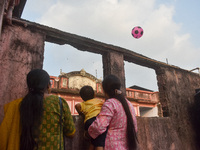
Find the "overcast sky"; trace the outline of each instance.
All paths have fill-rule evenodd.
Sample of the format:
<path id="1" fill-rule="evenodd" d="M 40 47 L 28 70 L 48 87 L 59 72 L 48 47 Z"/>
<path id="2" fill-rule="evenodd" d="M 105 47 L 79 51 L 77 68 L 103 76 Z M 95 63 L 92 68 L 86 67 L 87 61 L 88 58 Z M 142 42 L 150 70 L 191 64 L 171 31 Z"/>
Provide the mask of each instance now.
<path id="1" fill-rule="evenodd" d="M 90 38 L 102 42 L 122 47 L 165 63 L 167 58 L 169 64 L 174 65 L 189 70 L 200 67 L 199 50 L 200 52 L 200 21 L 199 17 L 200 11 L 200 0 L 116 0 L 35 0 L 28 0 L 25 7 L 22 17 L 24 19 L 42 24 L 67 32 Z M 83 68 L 89 73 L 99 78 L 103 78 L 102 59 L 101 55 L 80 51 L 68 45 L 58 45 L 49 43 L 45 43 L 45 48 L 44 69 L 49 72 L 50 75 L 58 76 L 61 68 L 63 72 L 79 71 Z M 126 86 L 138 85 L 139 86 L 156 91 L 158 91 L 156 75 L 154 70 L 148 68 L 125 62 L 125 66 Z M 131 32 L 132 28 L 136 26 L 141 26 L 145 32 L 139 40 L 132 37 Z"/>

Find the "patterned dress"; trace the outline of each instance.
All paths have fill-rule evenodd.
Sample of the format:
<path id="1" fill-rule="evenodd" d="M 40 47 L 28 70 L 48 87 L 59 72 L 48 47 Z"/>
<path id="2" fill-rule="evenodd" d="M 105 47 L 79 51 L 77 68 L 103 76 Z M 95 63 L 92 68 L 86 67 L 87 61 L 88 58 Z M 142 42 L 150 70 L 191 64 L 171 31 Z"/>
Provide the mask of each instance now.
<path id="1" fill-rule="evenodd" d="M 44 114 L 42 119 L 42 123 L 40 126 L 40 135 L 38 139 L 34 139 L 38 142 L 38 150 L 60 150 L 60 109 L 59 98 L 56 96 L 52 95 L 47 97 L 46 97 L 43 102 L 44 106 Z M 4 112 L 5 114 L 4 119 L 0 125 L 0 150 L 19 150 L 20 136 L 20 114 L 19 110 L 20 104 L 23 98 L 20 98 L 9 103 L 4 106 Z M 72 116 L 69 108 L 67 102 L 63 99 L 62 98 L 63 108 L 63 115 L 62 119 L 64 130 L 64 135 L 67 136 L 73 135 L 75 132 L 75 128 Z M 61 136 L 62 138 L 62 144 L 63 142 L 63 132 Z M 63 143 L 62 145 L 62 150 L 63 148 Z"/>
<path id="2" fill-rule="evenodd" d="M 106 138 L 104 150 L 128 150 L 127 139 L 126 140 L 127 122 L 127 118 L 125 112 L 121 103 L 117 100 L 113 98 L 106 100 L 102 107 L 100 114 L 98 115 L 96 119 L 93 123 L 89 128 L 88 131 L 90 135 L 92 138 L 96 138 L 99 135 L 105 132 L 108 126 L 108 130 Z M 137 125 L 135 113 L 134 108 L 131 103 L 127 100 L 133 119 L 133 120 L 135 127 L 136 132 L 137 130 Z"/>
<path id="3" fill-rule="evenodd" d="M 44 112 L 43 116 L 42 123 L 40 126 L 40 134 L 39 139 L 35 139 L 38 141 L 38 150 L 56 150 L 60 149 L 60 106 L 59 99 L 57 96 L 51 95 L 52 96 L 48 96 L 43 102 L 44 106 Z M 62 121 L 63 123 L 63 131 L 61 137 L 62 137 L 61 141 L 63 142 L 63 132 L 65 136 L 69 136 L 74 134 L 75 132 L 75 127 L 68 104 L 67 103 L 64 99 L 62 99 L 63 109 Z M 63 146 L 63 144 L 62 143 L 62 149 L 64 149 Z"/>

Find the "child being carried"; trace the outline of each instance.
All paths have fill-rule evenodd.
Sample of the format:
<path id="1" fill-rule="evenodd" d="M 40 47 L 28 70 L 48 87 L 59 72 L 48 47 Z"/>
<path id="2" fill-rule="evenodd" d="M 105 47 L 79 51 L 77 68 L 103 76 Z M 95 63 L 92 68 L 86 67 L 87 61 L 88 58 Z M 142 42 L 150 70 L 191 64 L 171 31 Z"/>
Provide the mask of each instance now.
<path id="1" fill-rule="evenodd" d="M 100 113 L 102 105 L 104 104 L 103 100 L 95 98 L 95 94 L 93 88 L 90 86 L 83 86 L 80 90 L 80 95 L 83 100 L 83 102 L 76 104 L 75 107 L 77 111 L 80 115 L 84 115 L 85 119 L 84 120 L 84 128 L 87 132 L 90 125 L 91 125 L 96 118 L 96 116 Z M 91 139 L 92 146 L 91 144 L 89 150 L 95 149 L 96 150 L 103 150 L 103 148 L 105 145 L 105 140 L 107 131 L 97 137 L 96 139 Z"/>

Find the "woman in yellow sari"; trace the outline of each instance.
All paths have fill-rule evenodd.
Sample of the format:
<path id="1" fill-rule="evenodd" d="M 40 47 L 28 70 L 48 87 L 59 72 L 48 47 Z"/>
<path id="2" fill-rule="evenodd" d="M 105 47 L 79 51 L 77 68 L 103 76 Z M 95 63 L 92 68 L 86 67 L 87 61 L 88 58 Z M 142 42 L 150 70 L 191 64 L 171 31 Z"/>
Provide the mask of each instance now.
<path id="1" fill-rule="evenodd" d="M 64 149 L 63 142 L 63 134 L 66 136 L 73 136 L 75 132 L 75 128 L 72 116 L 68 105 L 66 101 L 61 98 L 62 104 L 62 126 L 60 126 L 60 117 L 61 115 L 59 97 L 49 94 L 50 86 L 50 78 L 47 72 L 41 69 L 34 69 L 28 73 L 27 78 L 27 83 L 29 91 L 25 97 L 13 101 L 9 103 L 4 106 L 4 113 L 5 113 L 3 121 L 0 126 L 0 150 L 45 150 L 49 149 L 53 150 Z"/>

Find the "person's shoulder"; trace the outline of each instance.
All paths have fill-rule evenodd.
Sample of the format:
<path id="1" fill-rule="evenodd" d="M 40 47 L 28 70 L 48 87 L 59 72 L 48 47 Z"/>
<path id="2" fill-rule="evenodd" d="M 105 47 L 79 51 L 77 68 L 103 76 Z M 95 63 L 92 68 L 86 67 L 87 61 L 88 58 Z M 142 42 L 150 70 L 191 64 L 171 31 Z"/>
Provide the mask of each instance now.
<path id="1" fill-rule="evenodd" d="M 108 99 L 104 102 L 102 107 L 107 108 L 109 108 L 109 110 L 113 110 L 114 111 L 119 107 L 120 103 L 117 99 L 113 98 L 110 98 Z"/>
<path id="2" fill-rule="evenodd" d="M 125 98 L 127 102 L 127 103 L 131 104 L 131 102 L 126 98 Z"/>
<path id="3" fill-rule="evenodd" d="M 58 96 L 56 95 L 51 95 L 53 94 L 46 96 L 46 98 L 44 99 L 55 101 L 56 100 L 57 101 L 58 100 Z"/>
<path id="4" fill-rule="evenodd" d="M 102 102 L 103 100 L 99 98 L 94 98 L 90 100 L 95 101 L 97 101 Z"/>
<path id="5" fill-rule="evenodd" d="M 113 103 L 118 101 L 118 100 L 114 98 L 110 98 L 105 101 L 107 102 L 112 102 Z"/>
<path id="6" fill-rule="evenodd" d="M 8 109 L 8 108 L 13 109 L 16 107 L 18 107 L 21 102 L 23 99 L 24 98 L 19 98 L 17 99 L 16 99 L 4 105 L 4 109 L 5 113 Z"/>
<path id="7" fill-rule="evenodd" d="M 45 97 L 44 102 L 45 104 L 58 105 L 59 103 L 59 97 L 56 95 L 51 95 L 53 94 L 49 95 Z M 62 101 L 63 101 L 63 100 L 62 99 Z"/>
<path id="8" fill-rule="evenodd" d="M 120 101 L 118 99 L 114 98 L 110 98 L 106 100 L 104 104 L 109 105 L 111 105 L 113 107 L 117 107 L 122 105 Z"/>
<path id="9" fill-rule="evenodd" d="M 64 106 L 65 104 L 66 106 L 67 102 L 63 97 L 60 97 L 56 95 L 52 95 L 51 98 L 51 99 L 57 103 L 57 102 L 60 103 L 60 98 L 61 100 Z"/>
<path id="10" fill-rule="evenodd" d="M 106 105 L 114 105 L 119 102 L 118 101 L 118 100 L 114 98 L 110 98 L 108 99 L 103 103 Z"/>
<path id="11" fill-rule="evenodd" d="M 99 104 L 103 104 L 104 102 L 102 99 L 98 98 L 95 98 L 88 100 L 88 103 Z M 87 101 L 86 100 L 86 102 L 87 102 Z"/>
<path id="12" fill-rule="evenodd" d="M 45 98 L 45 103 L 50 104 L 51 104 L 51 106 L 57 107 L 61 104 L 64 106 L 68 105 L 65 99 L 56 95 L 52 95 L 52 94 L 48 96 Z M 62 103 L 60 103 L 60 98 L 61 100 Z"/>
<path id="13" fill-rule="evenodd" d="M 17 99 L 16 99 L 10 102 L 11 103 L 16 103 L 14 104 L 20 103 L 23 99 L 24 98 L 19 98 Z"/>
<path id="14" fill-rule="evenodd" d="M 7 106 L 19 104 L 22 100 L 24 98 L 20 98 L 16 99 L 4 105 L 4 107 L 9 107 Z"/>
<path id="15" fill-rule="evenodd" d="M 68 104 L 66 100 L 62 97 L 57 97 L 60 105 L 60 98 L 64 107 L 66 104 L 68 107 Z"/>
<path id="16" fill-rule="evenodd" d="M 130 102 L 132 101 L 130 101 L 126 98 L 127 103 L 131 106 L 132 106 L 134 105 Z"/>

